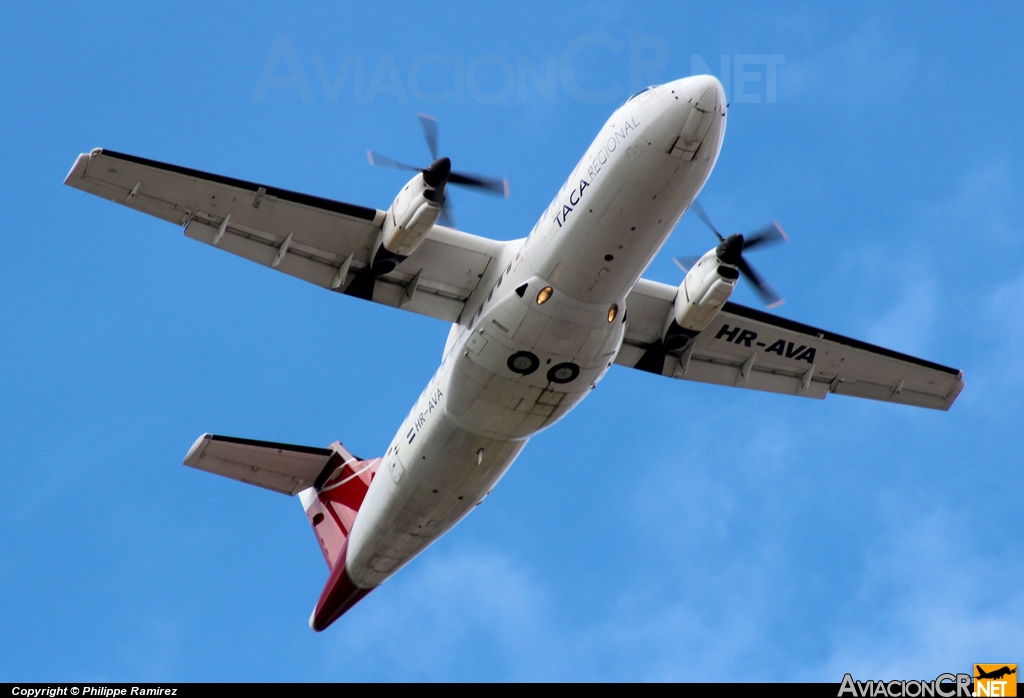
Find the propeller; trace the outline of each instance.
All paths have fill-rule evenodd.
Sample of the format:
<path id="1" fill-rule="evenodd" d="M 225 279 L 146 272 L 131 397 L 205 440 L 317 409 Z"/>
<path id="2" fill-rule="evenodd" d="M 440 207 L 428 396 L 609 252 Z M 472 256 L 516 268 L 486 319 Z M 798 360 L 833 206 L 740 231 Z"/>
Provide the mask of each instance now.
<path id="1" fill-rule="evenodd" d="M 489 177 L 466 173 L 451 171 L 450 158 L 438 158 L 438 127 L 436 118 L 419 112 L 418 117 L 433 163 L 426 169 L 407 164 L 369 150 L 367 152 L 370 165 L 424 173 L 428 183 L 442 191 L 447 183 L 476 188 L 488 193 L 502 195 L 505 199 L 510 195 L 507 179 Z M 442 225 L 454 228 L 455 222 L 451 211 L 452 206 L 450 200 L 442 203 L 442 210 L 440 218 Z M 438 178 L 444 170 L 443 180 Z"/>
<path id="2" fill-rule="evenodd" d="M 716 253 L 721 262 L 735 266 L 746 279 L 751 282 L 762 299 L 769 308 L 777 307 L 785 301 L 770 287 L 764 279 L 746 260 L 743 255 L 746 251 L 762 246 L 788 240 L 788 236 L 777 222 L 773 222 L 755 231 L 747 237 L 738 233 L 725 237 L 719 232 L 705 212 L 699 201 L 695 200 L 689 209 L 715 234 L 719 241 Z M 675 263 L 684 271 L 688 271 L 701 257 L 674 258 Z"/>

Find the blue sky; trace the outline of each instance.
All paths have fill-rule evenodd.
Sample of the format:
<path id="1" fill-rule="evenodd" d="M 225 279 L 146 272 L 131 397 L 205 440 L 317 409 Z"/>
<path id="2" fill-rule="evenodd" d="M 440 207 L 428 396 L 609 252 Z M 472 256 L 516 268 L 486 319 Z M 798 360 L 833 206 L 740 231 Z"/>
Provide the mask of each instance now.
<path id="1" fill-rule="evenodd" d="M 412 3 L 370 9 L 326 3 L 300 9 L 205 3 L 9 6 L 0 11 L 4 216 L 0 277 L 0 405 L 4 484 L 0 495 L 0 680 L 34 680 L 818 680 L 930 677 L 981 662 L 1024 661 L 1021 428 L 1024 417 L 1024 243 L 1020 10 L 1019 6 L 802 4 L 584 3 L 506 7 Z M 461 169 L 508 176 L 513 196 L 506 201 L 455 191 L 459 227 L 500 240 L 524 236 L 603 123 L 636 83 L 672 80 L 705 66 L 724 79 L 732 103 L 725 146 L 701 200 L 722 230 L 746 231 L 778 218 L 792 239 L 753 260 L 787 300 L 778 314 L 963 369 L 968 387 L 948 414 L 833 396 L 824 402 L 671 381 L 616 366 L 587 402 L 530 444 L 484 506 L 321 635 L 305 624 L 328 573 L 297 501 L 180 466 L 188 447 L 203 431 L 321 446 L 338 438 L 363 457 L 379 456 L 436 366 L 448 328 L 441 323 L 332 294 L 186 239 L 172 226 L 61 185 L 77 154 L 101 147 L 385 209 L 405 179 L 366 164 L 367 147 L 414 163 L 428 160 L 414 114 L 429 111 L 441 121 L 441 149 Z M 671 256 L 702 253 L 713 238 L 687 215 L 646 275 L 678 284 Z M 756 296 L 743 287 L 734 300 L 756 306 Z"/>

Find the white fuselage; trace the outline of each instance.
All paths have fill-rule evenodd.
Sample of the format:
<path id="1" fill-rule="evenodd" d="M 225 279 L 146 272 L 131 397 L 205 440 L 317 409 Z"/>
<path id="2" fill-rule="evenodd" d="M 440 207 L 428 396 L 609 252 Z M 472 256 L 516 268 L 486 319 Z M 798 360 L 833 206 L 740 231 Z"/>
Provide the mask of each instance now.
<path id="1" fill-rule="evenodd" d="M 526 239 L 509 242 L 485 275 L 458 322 L 451 329 L 440 366 L 394 438 L 359 511 L 348 542 L 346 570 L 358 587 L 371 588 L 380 584 L 462 518 L 488 494 L 532 436 L 563 417 L 594 388 L 612 364 L 621 345 L 628 311 L 625 299 L 708 178 L 719 153 L 726 123 L 724 91 L 715 77 L 697 76 L 654 87 L 636 96 L 615 111 Z M 537 295 L 548 287 L 551 295 L 541 304 Z"/>

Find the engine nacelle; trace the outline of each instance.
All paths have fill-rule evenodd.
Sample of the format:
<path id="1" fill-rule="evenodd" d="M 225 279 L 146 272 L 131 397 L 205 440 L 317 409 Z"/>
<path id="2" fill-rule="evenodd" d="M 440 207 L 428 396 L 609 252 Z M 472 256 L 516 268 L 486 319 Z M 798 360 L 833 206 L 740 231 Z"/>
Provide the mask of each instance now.
<path id="1" fill-rule="evenodd" d="M 387 212 L 382 231 L 382 246 L 389 252 L 403 258 L 412 254 L 438 219 L 445 200 L 443 183 L 441 189 L 427 184 L 422 173 L 416 175 L 403 189 L 396 198 Z"/>
<path id="2" fill-rule="evenodd" d="M 673 307 L 673 320 L 681 328 L 698 332 L 704 330 L 711 322 L 724 305 L 735 288 L 740 273 L 736 266 L 722 263 L 714 249 L 704 255 L 688 272 L 680 286 Z"/>

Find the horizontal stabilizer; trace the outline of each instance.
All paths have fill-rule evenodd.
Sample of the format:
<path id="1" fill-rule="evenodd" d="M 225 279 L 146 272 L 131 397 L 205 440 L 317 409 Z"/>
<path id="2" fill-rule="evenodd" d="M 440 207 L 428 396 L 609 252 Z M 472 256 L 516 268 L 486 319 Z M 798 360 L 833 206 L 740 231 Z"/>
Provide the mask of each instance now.
<path id="1" fill-rule="evenodd" d="M 204 434 L 193 444 L 184 461 L 185 465 L 290 495 L 305 489 L 322 485 L 335 469 L 350 460 L 355 461 L 355 457 L 337 443 L 330 448 L 309 447 L 208 434 Z"/>
<path id="2" fill-rule="evenodd" d="M 337 440 L 327 449 L 207 434 L 203 434 L 193 445 L 184 460 L 185 465 L 290 495 L 298 494 L 331 573 L 310 619 L 310 626 L 317 631 L 323 630 L 372 590 L 355 586 L 346 572 L 346 553 L 348 538 L 359 510 L 382 459 L 359 460 Z"/>

